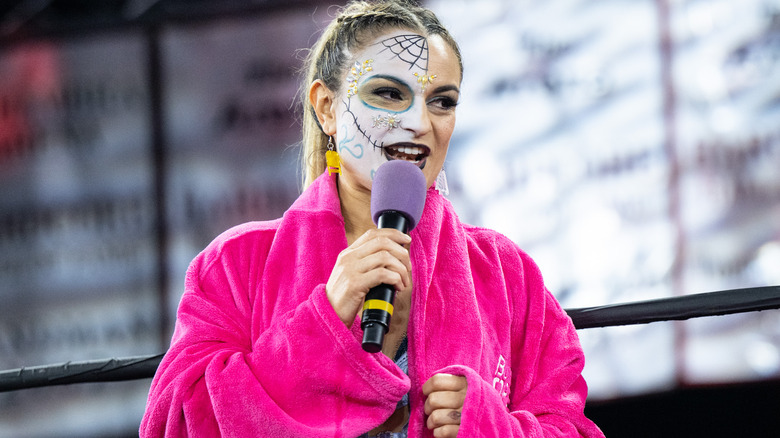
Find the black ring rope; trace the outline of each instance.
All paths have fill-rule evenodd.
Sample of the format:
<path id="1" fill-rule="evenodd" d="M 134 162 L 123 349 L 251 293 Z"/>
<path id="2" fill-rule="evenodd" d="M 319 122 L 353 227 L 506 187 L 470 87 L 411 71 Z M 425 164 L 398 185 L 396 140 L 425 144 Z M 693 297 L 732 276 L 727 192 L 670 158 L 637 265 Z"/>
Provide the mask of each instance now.
<path id="1" fill-rule="evenodd" d="M 565 309 L 576 329 L 583 329 L 638 324 L 674 320 L 684 320 L 698 317 L 715 316 L 780 308 L 780 286 L 761 287 L 737 289 L 593 307 Z M 123 381 L 152 378 L 164 354 L 155 355 L 116 358 L 19 368 L 0 372 L 0 392 L 39 387 L 78 383 Z"/>
<path id="2" fill-rule="evenodd" d="M 123 381 L 152 378 L 161 361 L 164 354 L 129 357 L 73 362 L 59 364 L 19 368 L 0 372 L 0 392 L 47 386 L 62 385 L 75 383 Z"/>
<path id="3" fill-rule="evenodd" d="M 583 329 L 625 325 L 642 324 L 661 321 L 678 320 L 709 316 L 715 316 L 780 308 L 780 286 L 767 286 L 764 287 L 745 288 L 657 299 L 583 308 L 565 309 L 577 329 Z"/>

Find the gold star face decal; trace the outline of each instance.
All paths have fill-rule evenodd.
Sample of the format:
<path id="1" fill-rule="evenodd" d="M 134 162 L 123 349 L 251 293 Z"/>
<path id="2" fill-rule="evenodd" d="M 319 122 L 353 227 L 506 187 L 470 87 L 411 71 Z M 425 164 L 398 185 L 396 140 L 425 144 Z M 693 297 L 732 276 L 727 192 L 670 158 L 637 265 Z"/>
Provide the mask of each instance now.
<path id="1" fill-rule="evenodd" d="M 437 75 L 424 75 L 426 74 L 421 75 L 417 73 L 414 73 L 414 75 L 417 79 L 417 83 L 420 84 L 421 91 L 424 93 L 427 86 L 431 83 L 436 79 Z"/>
<path id="2" fill-rule="evenodd" d="M 350 71 L 350 73 L 347 77 L 347 97 L 357 94 L 358 82 L 361 77 L 367 72 L 373 71 L 373 59 L 367 59 L 362 64 L 359 62 L 355 62 Z"/>

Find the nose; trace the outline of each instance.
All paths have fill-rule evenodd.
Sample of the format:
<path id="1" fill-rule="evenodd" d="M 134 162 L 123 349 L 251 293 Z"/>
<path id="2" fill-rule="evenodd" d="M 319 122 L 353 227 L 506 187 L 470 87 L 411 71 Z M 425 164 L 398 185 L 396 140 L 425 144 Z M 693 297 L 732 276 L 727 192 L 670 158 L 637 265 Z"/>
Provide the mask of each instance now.
<path id="1" fill-rule="evenodd" d="M 400 125 L 403 129 L 414 132 L 416 137 L 420 137 L 428 133 L 432 128 L 431 121 L 427 106 L 424 100 L 418 98 L 404 116 Z"/>

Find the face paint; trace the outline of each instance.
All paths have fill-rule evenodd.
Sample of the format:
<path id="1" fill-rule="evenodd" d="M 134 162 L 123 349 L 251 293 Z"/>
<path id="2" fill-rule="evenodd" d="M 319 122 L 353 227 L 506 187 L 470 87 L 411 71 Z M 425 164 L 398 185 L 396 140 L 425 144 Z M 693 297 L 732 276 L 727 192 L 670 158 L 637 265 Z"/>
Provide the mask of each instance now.
<path id="1" fill-rule="evenodd" d="M 336 136 L 343 171 L 347 172 L 364 186 L 370 188 L 374 173 L 381 164 L 392 159 L 406 159 L 424 168 L 430 149 L 426 146 L 414 142 L 415 130 L 421 125 L 426 104 L 424 95 L 426 88 L 438 77 L 428 73 L 428 42 L 425 37 L 404 31 L 400 31 L 378 38 L 355 57 L 355 61 L 345 79 L 346 91 L 340 99 L 338 109 L 339 125 Z"/>
<path id="2" fill-rule="evenodd" d="M 377 127 L 389 129 L 397 128 L 401 120 L 396 114 L 389 113 L 384 116 L 378 115 L 374 116 L 373 121 L 372 127 L 376 128 Z"/>
<path id="3" fill-rule="evenodd" d="M 417 73 L 414 73 L 414 75 L 417 79 L 417 83 L 420 84 L 420 88 L 422 93 L 424 93 L 426 88 L 428 84 L 433 82 L 437 75 L 424 75 L 426 74 L 421 75 Z"/>
<path id="4" fill-rule="evenodd" d="M 351 69 L 349 74 L 347 77 L 347 81 L 348 85 L 347 90 L 347 97 L 351 97 L 352 95 L 357 94 L 358 88 L 358 81 L 364 74 L 373 70 L 372 63 L 373 65 L 373 59 L 368 59 L 361 64 L 360 62 L 356 62 Z"/>

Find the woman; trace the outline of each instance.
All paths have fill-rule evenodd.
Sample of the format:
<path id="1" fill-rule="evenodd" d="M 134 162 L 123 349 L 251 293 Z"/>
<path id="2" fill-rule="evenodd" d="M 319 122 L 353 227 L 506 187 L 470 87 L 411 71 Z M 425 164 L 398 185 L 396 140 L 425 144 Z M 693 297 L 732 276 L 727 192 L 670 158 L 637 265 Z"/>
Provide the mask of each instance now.
<path id="1" fill-rule="evenodd" d="M 458 46 L 430 11 L 400 0 L 352 3 L 330 24 L 310 53 L 304 93 L 304 192 L 280 220 L 243 224 L 221 235 L 194 260 L 189 270 L 172 343 L 154 379 L 140 432 L 142 436 L 172 435 L 313 437 L 400 436 L 602 436 L 600 430 L 582 414 L 587 388 L 581 375 L 584 359 L 572 323 L 546 288 L 533 261 L 503 235 L 460 223 L 450 204 L 435 191 L 454 126 L 462 69 Z M 393 229 L 376 229 L 370 217 L 370 199 L 373 174 L 383 162 L 400 159 L 413 162 L 422 170 L 429 188 L 422 217 L 409 236 Z M 382 282 L 397 289 L 394 314 L 381 353 L 368 353 L 361 348 L 360 312 L 367 291 Z"/>

